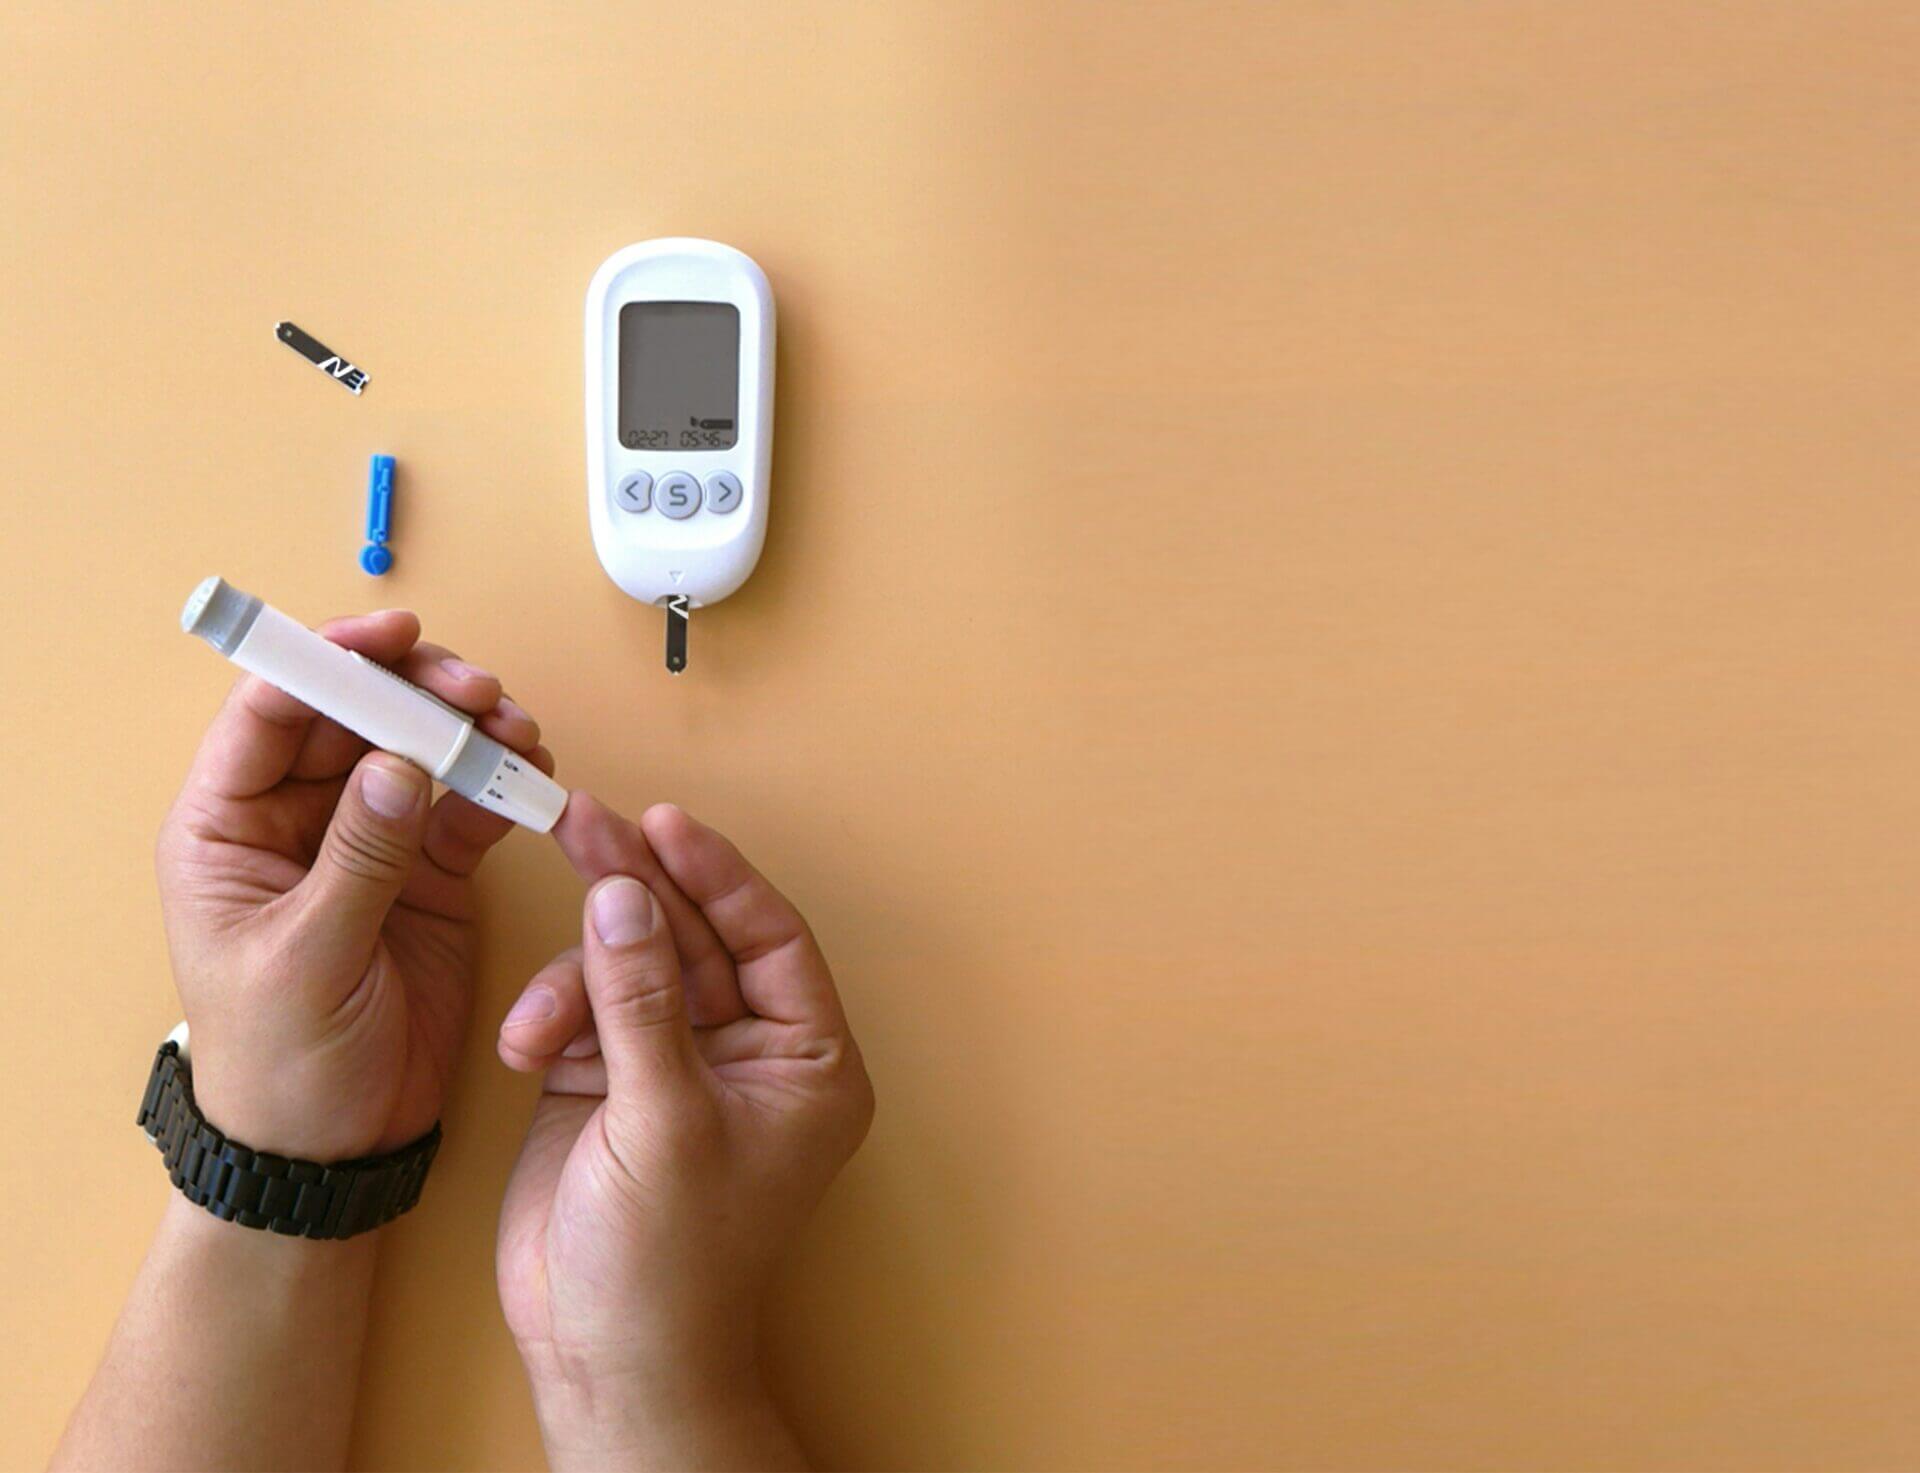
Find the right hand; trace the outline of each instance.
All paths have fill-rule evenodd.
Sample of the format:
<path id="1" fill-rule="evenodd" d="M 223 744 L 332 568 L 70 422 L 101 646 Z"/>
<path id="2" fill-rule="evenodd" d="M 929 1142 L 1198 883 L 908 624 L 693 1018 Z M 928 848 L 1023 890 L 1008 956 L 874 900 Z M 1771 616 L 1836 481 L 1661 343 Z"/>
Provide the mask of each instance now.
<path id="1" fill-rule="evenodd" d="M 564 953 L 531 980 L 501 1028 L 499 1052 L 510 1068 L 545 1071 L 544 1087 L 503 1203 L 497 1268 L 504 1311 L 528 1368 L 550 1456 L 557 1463 L 635 1459 L 692 1464 L 732 1458 L 790 1460 L 798 1455 L 758 1387 L 756 1331 L 761 1299 L 778 1257 L 869 1129 L 874 1095 L 824 959 L 801 915 L 720 835 L 667 804 L 650 809 L 637 826 L 576 792 L 554 835 L 589 886 L 580 948 Z"/>

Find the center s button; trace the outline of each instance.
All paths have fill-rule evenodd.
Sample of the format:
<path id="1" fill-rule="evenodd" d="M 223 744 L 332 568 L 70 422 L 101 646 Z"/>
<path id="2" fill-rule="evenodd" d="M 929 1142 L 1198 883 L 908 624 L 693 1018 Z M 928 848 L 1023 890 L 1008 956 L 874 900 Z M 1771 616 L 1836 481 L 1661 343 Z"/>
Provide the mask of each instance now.
<path id="1" fill-rule="evenodd" d="M 702 494 L 700 483 L 693 475 L 683 472 L 672 472 L 660 478 L 655 487 L 655 499 L 658 510 L 667 517 L 678 520 L 689 518 L 699 509 Z"/>

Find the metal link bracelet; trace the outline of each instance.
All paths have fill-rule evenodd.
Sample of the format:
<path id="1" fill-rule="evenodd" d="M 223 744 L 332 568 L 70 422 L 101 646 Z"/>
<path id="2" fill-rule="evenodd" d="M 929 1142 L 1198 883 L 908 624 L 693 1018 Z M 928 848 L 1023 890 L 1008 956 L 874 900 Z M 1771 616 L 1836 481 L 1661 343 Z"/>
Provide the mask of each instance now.
<path id="1" fill-rule="evenodd" d="M 425 1136 L 388 1154 L 326 1165 L 257 1151 L 227 1137 L 202 1117 L 193 1098 L 190 1069 L 178 1043 L 171 1037 L 158 1049 L 137 1120 L 159 1149 L 173 1184 L 190 1200 L 220 1218 L 247 1227 L 315 1239 L 344 1239 L 376 1228 L 412 1209 L 443 1137 L 438 1123 Z"/>

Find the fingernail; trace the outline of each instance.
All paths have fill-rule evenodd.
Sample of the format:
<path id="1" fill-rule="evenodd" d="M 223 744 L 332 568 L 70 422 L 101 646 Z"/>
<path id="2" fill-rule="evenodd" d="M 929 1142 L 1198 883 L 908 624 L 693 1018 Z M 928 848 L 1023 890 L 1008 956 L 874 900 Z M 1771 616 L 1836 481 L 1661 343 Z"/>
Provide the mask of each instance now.
<path id="1" fill-rule="evenodd" d="M 455 658 L 446 658 L 440 662 L 442 669 L 456 678 L 465 679 L 492 679 L 491 673 L 466 661 Z"/>
<path id="2" fill-rule="evenodd" d="M 543 1021 L 554 1016 L 557 1011 L 557 998 L 550 988 L 535 987 L 521 996 L 504 1020 L 503 1027 L 512 1028 Z"/>
<path id="3" fill-rule="evenodd" d="M 573 1059 L 588 1057 L 600 1053 L 597 1032 L 590 1031 L 576 1038 L 563 1049 L 562 1057 Z"/>
<path id="4" fill-rule="evenodd" d="M 502 696 L 497 705 L 498 712 L 507 718 L 517 718 L 532 724 L 533 719 L 525 709 L 508 697 Z"/>
<path id="5" fill-rule="evenodd" d="M 592 910 L 596 933 L 605 944 L 612 946 L 628 946 L 638 943 L 648 935 L 652 924 L 653 900 L 645 886 L 631 877 L 618 877 L 607 882 L 595 893 Z"/>
<path id="6" fill-rule="evenodd" d="M 362 771 L 360 782 L 363 800 L 375 813 L 390 819 L 399 819 L 411 813 L 418 802 L 419 785 L 385 762 L 375 762 L 367 765 Z"/>

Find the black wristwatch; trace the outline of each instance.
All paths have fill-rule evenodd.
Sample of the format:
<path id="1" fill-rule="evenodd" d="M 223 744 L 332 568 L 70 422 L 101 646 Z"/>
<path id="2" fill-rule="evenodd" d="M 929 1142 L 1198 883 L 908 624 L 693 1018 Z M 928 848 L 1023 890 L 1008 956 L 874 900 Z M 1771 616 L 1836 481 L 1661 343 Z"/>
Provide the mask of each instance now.
<path id="1" fill-rule="evenodd" d="M 417 1203 L 423 1182 L 442 1139 L 439 1124 L 419 1139 L 388 1154 L 331 1164 L 292 1159 L 255 1150 L 228 1138 L 203 1118 L 194 1101 L 189 1064 L 178 1040 L 172 1036 L 158 1049 L 137 1120 L 160 1150 L 173 1184 L 190 1200 L 220 1218 L 246 1227 L 317 1239 L 345 1239 L 378 1227 L 410 1210 Z"/>

